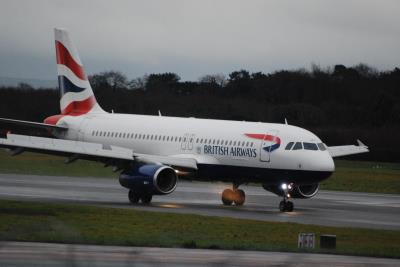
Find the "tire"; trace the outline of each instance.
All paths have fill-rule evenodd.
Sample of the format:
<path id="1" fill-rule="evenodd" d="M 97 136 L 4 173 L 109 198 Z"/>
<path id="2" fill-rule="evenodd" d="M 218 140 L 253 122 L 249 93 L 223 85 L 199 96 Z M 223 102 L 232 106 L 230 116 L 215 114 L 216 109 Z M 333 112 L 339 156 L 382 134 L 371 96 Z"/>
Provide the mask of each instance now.
<path id="1" fill-rule="evenodd" d="M 150 193 L 149 195 L 145 195 L 141 197 L 141 201 L 143 204 L 147 204 L 151 203 L 152 199 L 152 195 Z"/>
<path id="2" fill-rule="evenodd" d="M 222 200 L 223 205 L 227 206 L 231 206 L 234 200 L 235 194 L 232 189 L 225 189 L 222 194 L 221 200 Z"/>
<path id="3" fill-rule="evenodd" d="M 294 208 L 294 206 L 293 202 L 290 202 L 290 201 L 286 203 L 286 211 L 288 212 L 292 212 Z"/>
<path id="4" fill-rule="evenodd" d="M 140 198 L 138 198 L 140 197 L 131 190 L 129 190 L 128 197 L 131 204 L 136 204 L 138 203 Z"/>
<path id="5" fill-rule="evenodd" d="M 235 197 L 234 202 L 236 206 L 242 206 L 244 204 L 245 200 L 245 192 L 243 190 L 239 189 L 234 192 L 235 193 Z"/>
<path id="6" fill-rule="evenodd" d="M 279 209 L 281 212 L 285 212 L 286 210 L 286 206 L 284 201 L 281 201 L 279 204 Z"/>

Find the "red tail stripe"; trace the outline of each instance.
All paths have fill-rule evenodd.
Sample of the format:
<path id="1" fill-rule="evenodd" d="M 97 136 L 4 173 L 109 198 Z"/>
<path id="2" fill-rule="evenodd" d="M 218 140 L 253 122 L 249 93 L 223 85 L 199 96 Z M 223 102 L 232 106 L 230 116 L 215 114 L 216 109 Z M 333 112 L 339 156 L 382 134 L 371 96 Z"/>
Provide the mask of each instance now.
<path id="1" fill-rule="evenodd" d="M 81 115 L 88 113 L 93 107 L 96 103 L 96 101 L 94 96 L 92 96 L 82 101 L 74 101 L 70 103 L 67 107 L 63 109 L 61 113 L 64 115 L 78 116 Z"/>
<path id="2" fill-rule="evenodd" d="M 57 64 L 61 64 L 66 66 L 67 67 L 78 77 L 83 80 L 87 80 L 86 76 L 82 67 L 82 66 L 77 63 L 73 58 L 69 52 L 65 47 L 63 44 L 58 41 L 56 41 L 56 52 Z"/>

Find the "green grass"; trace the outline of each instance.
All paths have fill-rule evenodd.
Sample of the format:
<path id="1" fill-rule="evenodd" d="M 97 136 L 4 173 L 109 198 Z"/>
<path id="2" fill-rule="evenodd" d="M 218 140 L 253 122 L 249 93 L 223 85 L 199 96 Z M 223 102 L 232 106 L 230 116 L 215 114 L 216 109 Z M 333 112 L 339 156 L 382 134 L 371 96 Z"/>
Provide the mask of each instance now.
<path id="1" fill-rule="evenodd" d="M 114 177 L 117 175 L 111 171 L 111 167 L 105 168 L 102 164 L 95 162 L 79 160 L 70 164 L 65 164 L 64 162 L 65 158 L 61 157 L 47 155 L 27 152 L 17 156 L 10 156 L 10 154 L 4 150 L 0 149 L 0 172 L 3 173 L 30 174 L 56 176 L 74 176 L 105 177 Z"/>
<path id="2" fill-rule="evenodd" d="M 321 183 L 321 189 L 331 190 L 346 191 L 381 193 L 387 193 L 400 194 L 400 164 L 396 163 L 363 162 L 339 160 L 340 161 L 335 161 L 336 166 L 336 170 L 330 178 Z"/>
<path id="3" fill-rule="evenodd" d="M 362 162 L 339 160 L 336 163 L 336 170 L 332 177 L 321 183 L 321 189 L 330 190 L 381 193 L 387 193 L 400 194 L 400 164 L 392 163 Z M 116 177 L 116 174 L 111 171 L 111 168 L 104 168 L 102 164 L 88 161 L 78 161 L 71 164 L 64 164 L 64 158 L 32 153 L 24 153 L 16 157 L 10 156 L 5 150 L 0 150 L 0 173 L 7 173 L 31 174 L 44 175 L 53 175 L 102 177 Z"/>
<path id="4" fill-rule="evenodd" d="M 400 231 L 393 231 L 315 226 L 290 223 L 266 222 L 238 219 L 139 211 L 128 209 L 105 208 L 80 205 L 14 201 L 0 200 L 0 240 L 69 243 L 82 244 L 171 247 L 209 248 L 272 251 L 305 251 L 297 249 L 297 237 L 299 232 L 312 232 L 317 234 L 317 241 L 320 234 L 337 234 L 337 250 L 331 251 L 316 249 L 312 251 L 319 252 L 386 257 L 400 257 L 398 246 L 400 242 Z"/>

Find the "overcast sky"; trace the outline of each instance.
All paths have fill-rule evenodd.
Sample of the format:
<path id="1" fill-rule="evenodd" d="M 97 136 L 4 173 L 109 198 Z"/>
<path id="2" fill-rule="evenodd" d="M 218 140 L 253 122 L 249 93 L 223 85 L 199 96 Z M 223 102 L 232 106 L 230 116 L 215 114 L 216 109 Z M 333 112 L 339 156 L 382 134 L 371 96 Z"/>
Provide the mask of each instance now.
<path id="1" fill-rule="evenodd" d="M 27 78 L 56 79 L 53 27 L 61 27 L 69 29 L 88 74 L 112 69 L 122 71 L 131 79 L 148 73 L 175 72 L 185 80 L 196 80 L 204 74 L 219 73 L 227 74 L 234 70 L 245 69 L 252 71 L 270 72 L 281 69 L 309 68 L 312 63 L 325 67 L 340 63 L 350 66 L 363 62 L 382 70 L 400 67 L 400 0 L 336 0 L 328 1 L 318 0 L 266 1 L 246 0 L 241 1 L 227 0 L 163 0 L 125 1 L 111 0 L 107 1 L 9 0 L 0 0 L 0 76 Z"/>

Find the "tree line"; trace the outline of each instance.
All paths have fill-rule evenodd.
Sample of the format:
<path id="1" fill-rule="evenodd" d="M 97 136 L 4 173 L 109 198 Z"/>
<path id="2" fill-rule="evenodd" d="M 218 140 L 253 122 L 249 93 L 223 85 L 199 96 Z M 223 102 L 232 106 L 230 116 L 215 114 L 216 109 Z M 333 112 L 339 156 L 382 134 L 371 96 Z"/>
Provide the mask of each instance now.
<path id="1" fill-rule="evenodd" d="M 351 67 L 339 65 L 323 69 L 314 64 L 311 69 L 283 70 L 270 73 L 255 72 L 251 73 L 246 70 L 235 71 L 226 76 L 222 74 L 211 74 L 200 77 L 198 81 L 182 81 L 178 74 L 172 73 L 149 74 L 130 80 L 122 72 L 110 71 L 91 75 L 89 79 L 98 101 L 105 110 L 121 113 L 147 114 L 156 115 L 159 109 L 164 116 L 175 116 L 284 123 L 286 118 L 288 123 L 309 129 L 318 135 L 329 145 L 334 145 L 354 143 L 357 137 L 370 146 L 371 153 L 355 156 L 351 158 L 384 161 L 400 161 L 400 142 L 397 137 L 400 127 L 400 68 L 387 71 L 379 71 L 364 64 Z M 32 89 L 26 84 L 14 88 L 4 87 L 0 89 L 0 117 L 8 117 L 27 120 L 41 121 L 47 116 L 59 113 L 59 92 L 53 88 L 38 90 Z"/>

